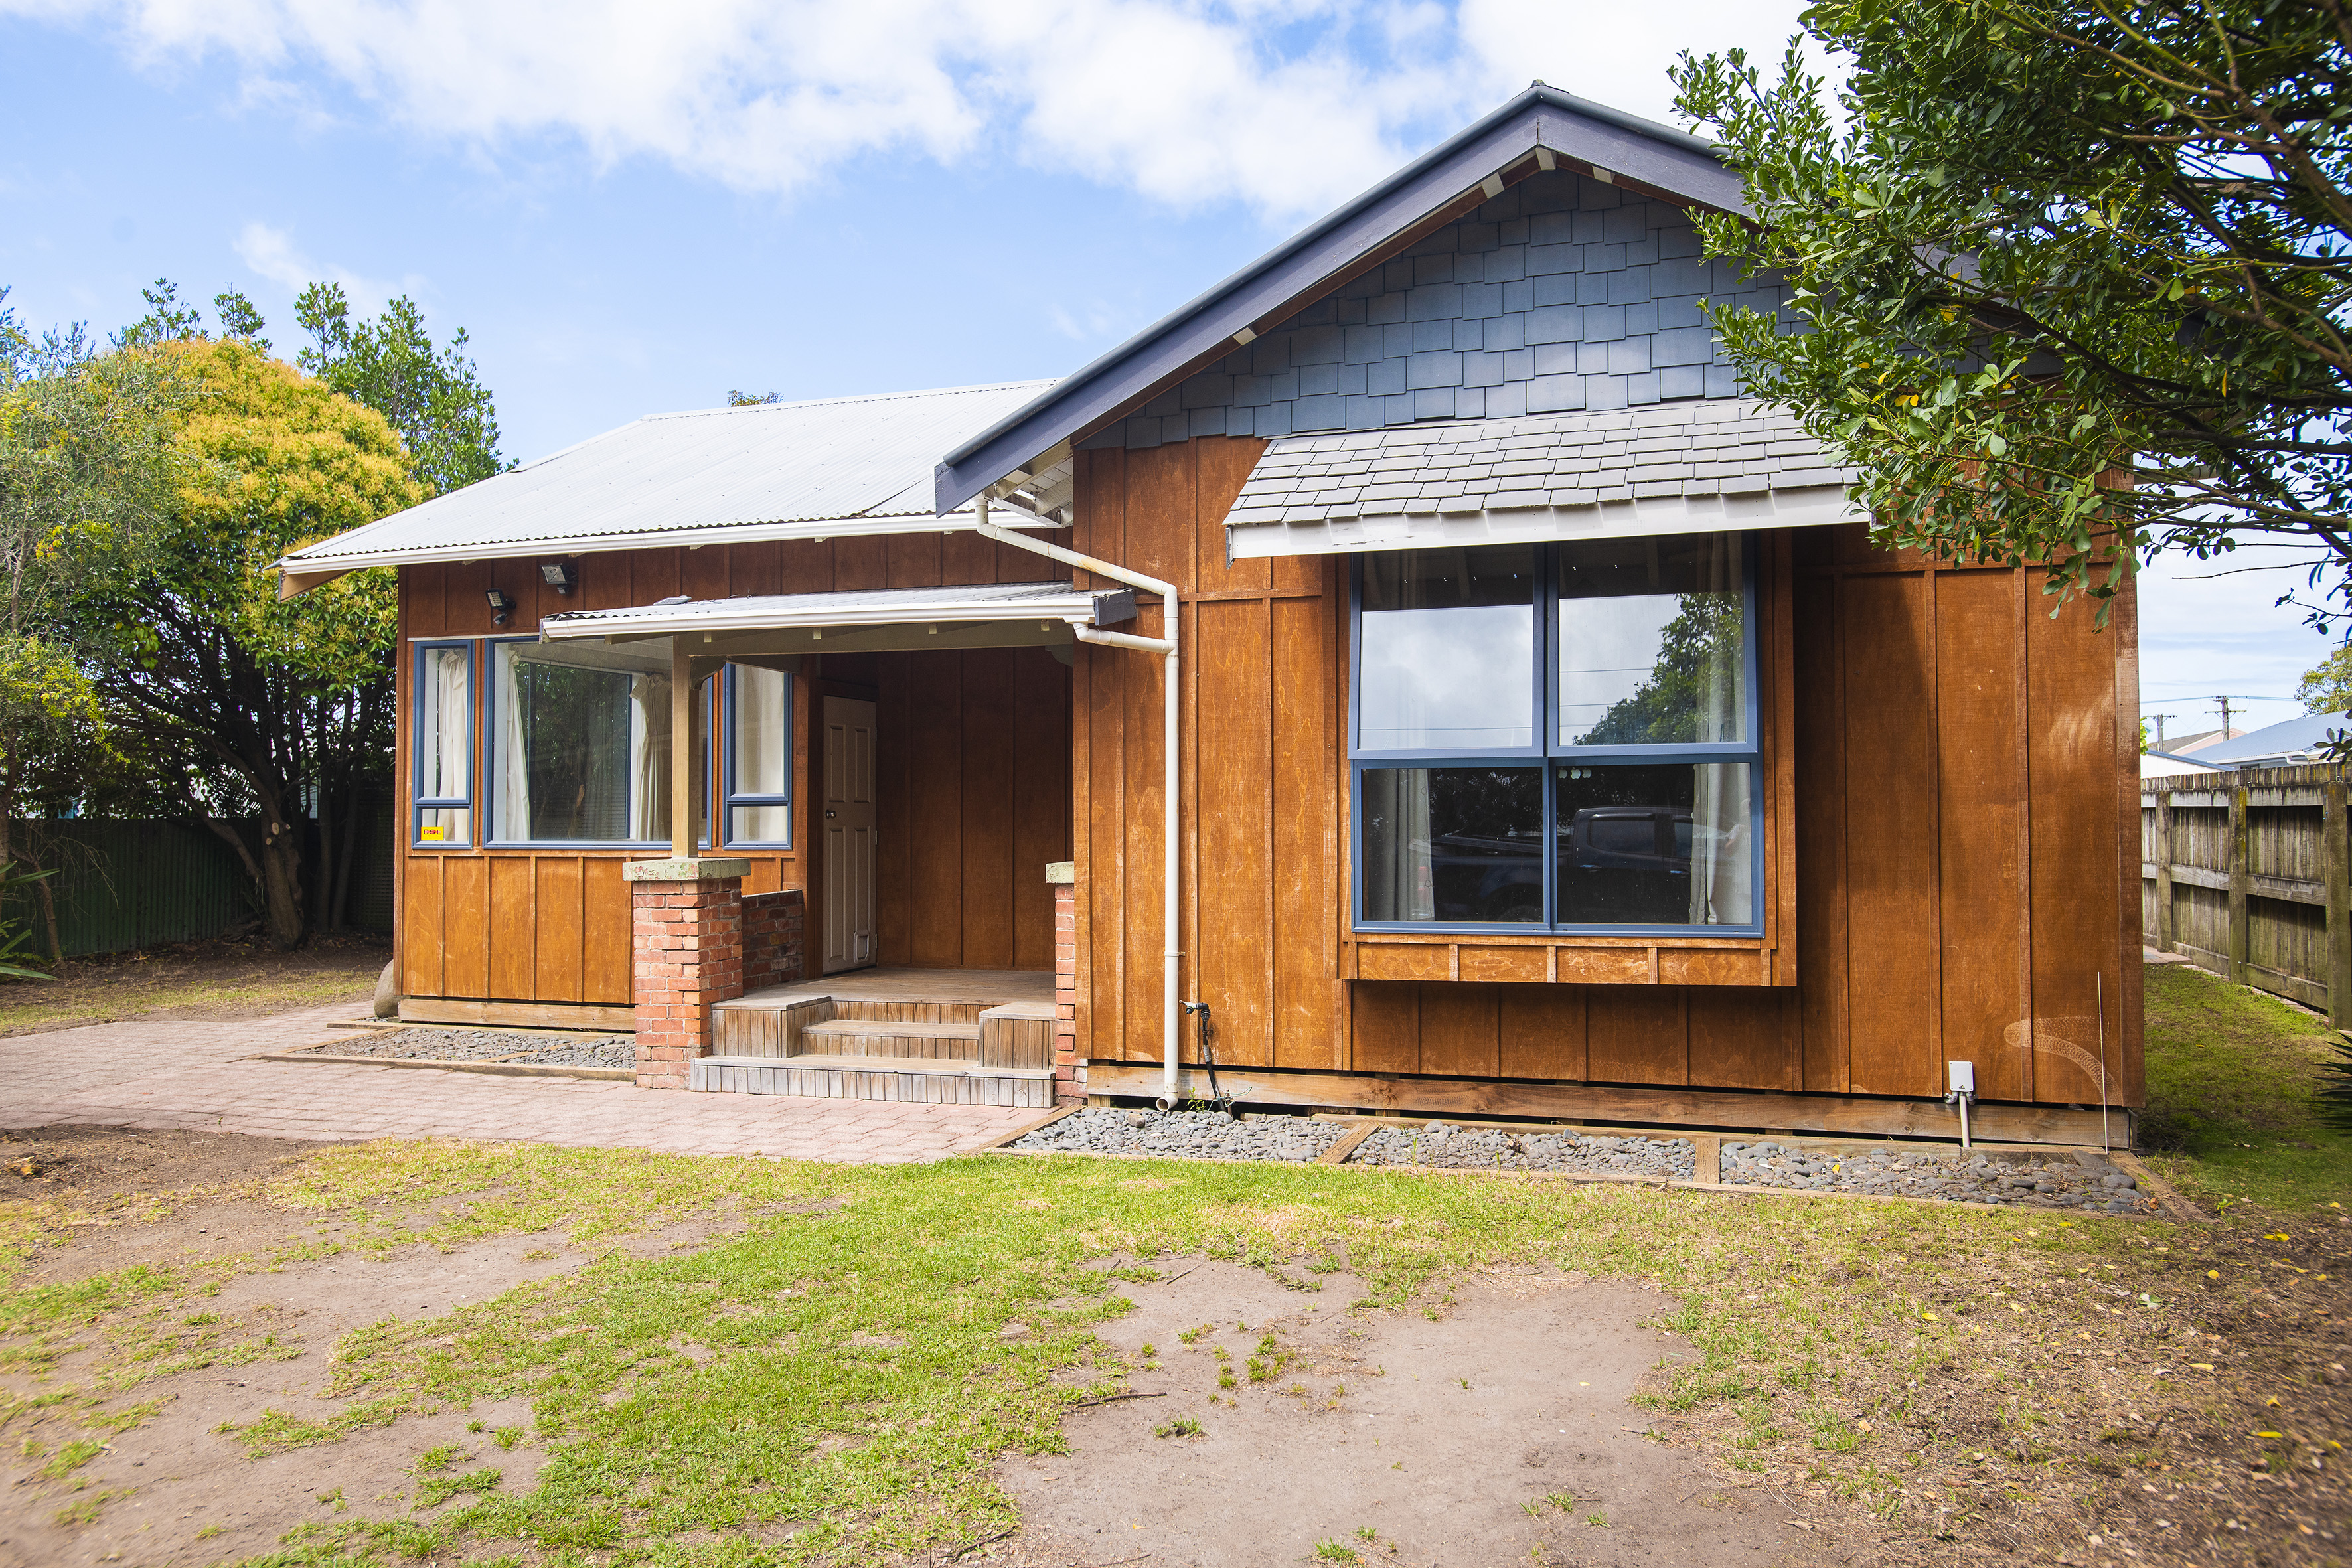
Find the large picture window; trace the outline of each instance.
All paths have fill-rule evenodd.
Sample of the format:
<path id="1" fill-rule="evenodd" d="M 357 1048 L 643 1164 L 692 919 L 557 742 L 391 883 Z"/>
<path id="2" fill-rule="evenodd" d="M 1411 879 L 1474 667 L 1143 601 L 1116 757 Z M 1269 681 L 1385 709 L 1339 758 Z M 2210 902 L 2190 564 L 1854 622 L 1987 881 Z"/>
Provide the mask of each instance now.
<path id="1" fill-rule="evenodd" d="M 531 641 L 491 643 L 492 687 L 489 720 L 491 839 L 499 844 L 665 845 L 670 839 L 671 660 L 667 640 L 614 647 Z"/>
<path id="2" fill-rule="evenodd" d="M 414 751 L 415 754 L 413 842 L 424 847 L 469 847 L 472 841 L 473 647 L 470 641 L 446 644 L 419 644 L 415 649 Z"/>
<path id="3" fill-rule="evenodd" d="M 1721 533 L 1371 553 L 1358 561 L 1351 733 L 1357 832 L 1357 924 L 1370 928 L 1747 934 L 1759 931 L 1759 793 L 1752 552 L 1746 534 Z"/>

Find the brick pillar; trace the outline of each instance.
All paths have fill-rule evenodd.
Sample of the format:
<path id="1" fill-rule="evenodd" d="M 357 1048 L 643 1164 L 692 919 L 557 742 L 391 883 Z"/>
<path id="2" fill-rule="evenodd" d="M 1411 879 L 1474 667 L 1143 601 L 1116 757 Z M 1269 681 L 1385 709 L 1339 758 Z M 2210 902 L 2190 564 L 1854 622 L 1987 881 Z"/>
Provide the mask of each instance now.
<path id="1" fill-rule="evenodd" d="M 743 991 L 740 879 L 750 867 L 740 858 L 636 861 L 624 867 L 632 899 L 633 997 L 635 1018 L 635 1069 L 638 1088 L 688 1088 L 690 1060 L 711 1054 L 711 1004 L 739 996 Z"/>
<path id="2" fill-rule="evenodd" d="M 793 888 L 763 894 L 745 895 L 742 900 L 743 994 L 804 979 L 804 889 Z"/>
<path id="3" fill-rule="evenodd" d="M 1076 901 L 1074 862 L 1049 863 L 1045 876 L 1054 891 L 1055 1022 L 1054 1026 L 1055 1097 L 1057 1103 L 1081 1102 L 1086 1099 L 1086 1068 L 1078 1045 Z"/>

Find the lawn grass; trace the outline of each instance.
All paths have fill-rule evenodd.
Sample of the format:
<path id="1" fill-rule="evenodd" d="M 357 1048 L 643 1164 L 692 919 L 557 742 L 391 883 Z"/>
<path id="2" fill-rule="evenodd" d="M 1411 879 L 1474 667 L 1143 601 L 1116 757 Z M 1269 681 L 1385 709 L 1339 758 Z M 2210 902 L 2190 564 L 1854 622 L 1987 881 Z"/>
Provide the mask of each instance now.
<path id="1" fill-rule="evenodd" d="M 325 1151 L 272 1180 L 260 1194 L 308 1215 L 310 1237 L 279 1254 L 198 1270 L 150 1267 L 0 1293 L 0 1366 L 44 1380 L 0 1401 L 0 1427 L 54 1454 L 145 1418 L 148 1381 L 172 1367 L 289 1353 L 265 1315 L 226 1321 L 203 1305 L 226 1274 L 297 1258 L 541 1234 L 589 1250 L 588 1264 L 429 1321 L 383 1323 L 347 1337 L 312 1378 L 351 1402 L 329 1423 L 269 1414 L 226 1436 L 258 1458 L 380 1431 L 407 1413 L 525 1402 L 531 1428 L 416 1453 L 412 1504 L 355 1500 L 252 1562 L 278 1568 L 471 1559 L 572 1564 L 886 1564 L 985 1540 L 1018 1521 L 989 1471 L 1002 1455 L 1061 1451 L 1067 1406 L 1119 1386 L 1128 1367 L 1092 1331 L 1125 1309 L 1120 1282 L 1170 1257 L 1216 1255 L 1268 1269 L 1318 1311 L 1446 1310 L 1483 1270 L 1528 1267 L 1656 1283 L 1670 1298 L 1659 1319 L 1699 1352 L 1643 1396 L 1663 1428 L 1784 1495 L 1836 1498 L 1923 1543 L 1990 1535 L 2025 1545 L 2138 1503 L 2144 1478 L 2255 1518 L 2238 1496 L 2256 1448 L 2284 1466 L 2340 1437 L 2300 1347 L 2326 1319 L 2334 1217 L 2347 1196 L 2347 1142 L 2317 1122 L 2314 1019 L 2176 969 L 2149 977 L 2151 1123 L 2173 1142 L 2164 1173 L 2200 1202 L 2231 1201 L 2221 1226 L 1456 1173 L 997 1155 L 881 1169 L 523 1145 L 392 1142 Z M 56 1247 L 79 1215 L 67 1205 L 0 1206 L 0 1235 Z M 719 1227 L 704 1243 L 649 1257 L 646 1237 L 696 1219 Z M 523 1442 L 546 1457 L 530 1489 L 504 1485 L 500 1456 Z M 1365 1285 L 1361 1301 L 1324 1287 L 1343 1269 Z"/>
<path id="2" fill-rule="evenodd" d="M 257 942 L 203 942 L 68 961 L 56 978 L 46 981 L 0 981 L 0 1035 L 168 1012 L 218 1016 L 253 1016 L 340 1002 L 359 1002 L 370 997 L 390 947 L 378 938 L 316 938 L 302 951 L 279 954 Z"/>
<path id="3" fill-rule="evenodd" d="M 2187 1195 L 2212 1205 L 2258 1204 L 2285 1213 L 2306 1213 L 2315 1205 L 2352 1199 L 2352 1131 L 2326 1116 L 2318 1093 L 2345 1055 L 2345 1040 L 2323 1018 L 2250 988 L 2231 985 L 2202 970 L 2183 964 L 2149 967 L 2145 994 L 2148 1102 L 2139 1133 L 2152 1164 Z"/>

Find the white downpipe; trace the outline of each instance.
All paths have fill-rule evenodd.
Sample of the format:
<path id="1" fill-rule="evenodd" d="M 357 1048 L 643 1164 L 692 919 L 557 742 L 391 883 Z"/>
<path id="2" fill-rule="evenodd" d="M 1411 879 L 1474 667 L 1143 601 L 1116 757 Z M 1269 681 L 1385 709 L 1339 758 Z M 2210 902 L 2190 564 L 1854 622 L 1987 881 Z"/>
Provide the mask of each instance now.
<path id="1" fill-rule="evenodd" d="M 977 532 L 997 542 L 1027 551 L 1160 596 L 1165 637 L 1156 638 L 1078 626 L 1073 628 L 1080 642 L 1163 656 L 1163 933 L 1161 1102 L 1171 1109 L 1178 1097 L 1181 944 L 1181 820 L 1180 680 L 1181 600 L 1175 584 L 992 524 L 987 517 L 991 502 L 985 494 L 978 499 Z"/>

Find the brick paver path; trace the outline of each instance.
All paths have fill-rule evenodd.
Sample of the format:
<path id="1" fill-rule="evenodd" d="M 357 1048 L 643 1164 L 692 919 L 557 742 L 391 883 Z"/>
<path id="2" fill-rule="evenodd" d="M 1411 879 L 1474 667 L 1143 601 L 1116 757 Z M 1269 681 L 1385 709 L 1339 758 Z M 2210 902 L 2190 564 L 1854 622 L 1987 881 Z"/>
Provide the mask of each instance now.
<path id="1" fill-rule="evenodd" d="M 317 1044 L 356 1010 L 349 1004 L 244 1021 L 126 1021 L 0 1039 L 0 1127 L 17 1129 L 62 1124 L 211 1130 L 325 1142 L 429 1135 L 706 1154 L 761 1154 L 852 1163 L 898 1163 L 932 1159 L 977 1147 L 1043 1114 L 1032 1109 L 950 1106 L 645 1089 L 622 1082 L 340 1065 L 302 1065 L 250 1060 L 255 1054 Z"/>

